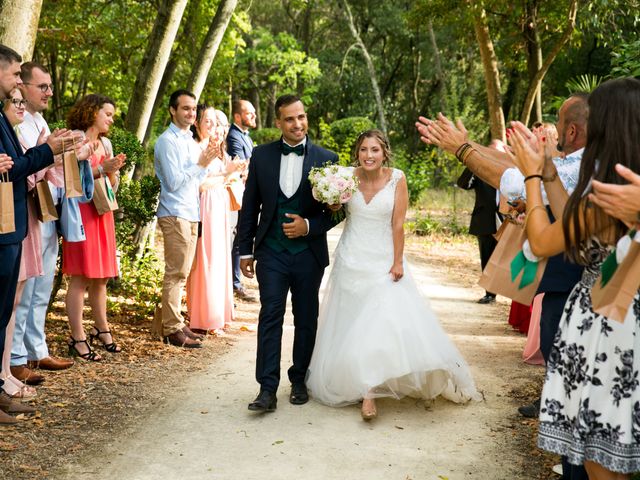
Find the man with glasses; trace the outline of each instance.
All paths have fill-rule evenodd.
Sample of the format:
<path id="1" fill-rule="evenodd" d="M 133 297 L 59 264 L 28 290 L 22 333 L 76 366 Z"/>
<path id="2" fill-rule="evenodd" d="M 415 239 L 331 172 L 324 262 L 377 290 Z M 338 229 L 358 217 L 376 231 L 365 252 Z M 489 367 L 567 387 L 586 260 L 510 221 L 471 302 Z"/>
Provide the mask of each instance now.
<path id="1" fill-rule="evenodd" d="M 41 230 L 43 266 L 44 275 L 28 279 L 20 302 L 16 312 L 16 320 L 11 357 L 11 371 L 15 377 L 28 384 L 36 384 L 43 381 L 44 377 L 31 371 L 32 367 L 48 370 L 61 370 L 73 366 L 73 361 L 50 356 L 46 342 L 45 321 L 55 273 L 58 253 L 58 240 L 55 222 L 40 223 Z M 21 92 L 27 104 L 23 122 L 20 127 L 20 132 L 27 148 L 34 147 L 51 133 L 42 113 L 48 108 L 49 100 L 53 94 L 50 75 L 45 67 L 35 62 L 27 62 L 21 65 Z M 61 190 L 49 183 L 54 203 L 59 204 Z"/>

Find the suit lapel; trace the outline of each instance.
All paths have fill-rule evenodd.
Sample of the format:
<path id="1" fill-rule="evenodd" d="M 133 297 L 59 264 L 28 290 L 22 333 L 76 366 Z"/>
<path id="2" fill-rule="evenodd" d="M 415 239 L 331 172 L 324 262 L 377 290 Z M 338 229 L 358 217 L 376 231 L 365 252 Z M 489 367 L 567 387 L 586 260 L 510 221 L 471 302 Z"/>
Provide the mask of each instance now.
<path id="1" fill-rule="evenodd" d="M 269 174 L 267 185 L 269 186 L 269 198 L 276 202 L 278 197 L 278 193 L 280 188 L 280 181 L 281 153 L 278 141 L 271 144 L 272 150 L 269 155 L 269 159 L 267 167 L 267 170 Z"/>
<path id="2" fill-rule="evenodd" d="M 15 151 L 15 154 L 19 156 L 21 152 L 21 148 L 20 146 L 15 132 L 8 122 L 8 120 L 4 114 L 0 114 L 2 118 L 1 124 L 5 134 L 9 137 Z"/>

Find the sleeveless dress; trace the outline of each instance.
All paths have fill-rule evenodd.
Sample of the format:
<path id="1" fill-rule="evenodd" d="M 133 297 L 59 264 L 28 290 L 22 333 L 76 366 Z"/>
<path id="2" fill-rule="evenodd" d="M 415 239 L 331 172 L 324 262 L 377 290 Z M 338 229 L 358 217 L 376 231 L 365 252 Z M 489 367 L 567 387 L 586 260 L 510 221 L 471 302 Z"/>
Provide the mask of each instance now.
<path id="1" fill-rule="evenodd" d="M 389 273 L 393 260 L 392 216 L 395 198 L 395 187 L 404 174 L 399 170 L 393 169 L 390 181 L 367 204 L 361 192 L 356 192 L 346 207 L 346 224 L 335 253 L 334 264 L 320 310 L 318 335 L 308 372 L 306 384 L 315 399 L 327 405 L 338 406 L 355 403 L 364 398 L 409 396 L 430 399 L 440 395 L 455 402 L 462 402 L 479 397 L 467 365 L 457 349 L 440 326 L 436 317 L 420 294 L 405 261 L 405 274 L 400 281 L 394 283 Z"/>
<path id="2" fill-rule="evenodd" d="M 231 250 L 232 246 L 229 219 L 229 195 L 224 183 L 224 177 L 220 176 L 213 179 L 215 183 L 200 193 L 201 234 L 197 242 L 195 260 L 186 284 L 187 294 L 187 308 L 189 313 L 190 327 L 203 330 L 212 330 L 221 329 L 230 324 L 234 316 L 232 281 Z M 209 168 L 210 173 L 218 173 L 224 170 L 224 164 L 220 159 L 214 159 Z"/>
<path id="3" fill-rule="evenodd" d="M 639 385 L 640 355 L 635 355 L 636 351 L 640 352 L 640 294 L 636 294 L 623 324 L 593 312 L 591 300 L 591 289 L 600 273 L 600 266 L 612 249 L 604 246 L 594 239 L 581 251 L 587 263 L 582 279 L 574 288 L 568 298 L 550 356 L 542 396 L 538 444 L 541 448 L 568 457 L 571 464 L 582 464 L 586 459 L 595 462 L 614 472 L 629 473 L 640 471 L 640 389 Z"/>
<path id="4" fill-rule="evenodd" d="M 63 258 L 62 271 L 68 275 L 81 275 L 88 278 L 109 278 L 118 276 L 118 269 L 116 253 L 115 225 L 113 212 L 108 212 L 102 215 L 98 214 L 93 202 L 79 204 L 86 240 L 79 242 L 69 242 L 63 239 Z M 104 162 L 107 156 L 94 154 L 90 158 L 91 167 L 94 168 Z"/>

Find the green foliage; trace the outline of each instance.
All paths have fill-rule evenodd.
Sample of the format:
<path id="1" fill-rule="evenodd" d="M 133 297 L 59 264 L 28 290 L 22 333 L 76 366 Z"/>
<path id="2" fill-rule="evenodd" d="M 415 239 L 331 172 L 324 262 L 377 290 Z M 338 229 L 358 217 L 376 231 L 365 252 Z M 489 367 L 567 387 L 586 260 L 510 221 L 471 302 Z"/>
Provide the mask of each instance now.
<path id="1" fill-rule="evenodd" d="M 594 90 L 602 83 L 603 79 L 597 75 L 584 74 L 573 78 L 567 81 L 565 85 L 571 94 L 582 92 L 586 93 L 590 93 Z"/>
<path id="2" fill-rule="evenodd" d="M 114 315 L 126 315 L 133 320 L 146 321 L 153 313 L 155 306 L 160 303 L 161 295 L 161 289 L 164 266 L 155 251 L 150 251 L 139 259 L 134 259 L 125 255 L 120 258 L 120 277 L 110 289 L 111 294 L 117 296 L 117 300 L 108 302 L 108 311 Z"/>
<path id="3" fill-rule="evenodd" d="M 281 136 L 281 131 L 276 128 L 263 128 L 251 132 L 251 137 L 254 142 L 259 145 L 272 142 L 278 140 Z"/>
<path id="4" fill-rule="evenodd" d="M 320 142 L 324 147 L 336 152 L 339 157 L 339 163 L 342 165 L 353 165 L 353 150 L 358 136 L 364 131 L 375 128 L 375 124 L 367 118 L 361 117 L 350 117 L 337 120 L 329 125 L 321 119 L 320 126 Z"/>
<path id="5" fill-rule="evenodd" d="M 138 180 L 129 180 L 123 176 L 117 195 L 117 199 L 119 207 L 116 224 L 116 239 L 121 250 L 129 257 L 136 250 L 138 241 L 137 234 L 143 226 L 147 224 L 153 219 L 157 206 L 160 184 L 155 176 L 147 175 Z"/>
<path id="6" fill-rule="evenodd" d="M 108 137 L 112 143 L 114 156 L 123 152 L 127 158 L 122 170 L 123 174 L 128 172 L 137 165 L 144 166 L 150 164 L 150 157 L 135 135 L 125 129 L 114 126 L 111 127 Z"/>
<path id="7" fill-rule="evenodd" d="M 405 225 L 408 231 L 417 235 L 423 236 L 437 234 L 445 234 L 450 236 L 463 235 L 468 235 L 468 227 L 460 224 L 457 217 L 454 212 L 450 213 L 443 219 L 437 218 L 428 213 L 420 212 L 414 221 L 408 222 Z"/>
<path id="8" fill-rule="evenodd" d="M 612 66 L 611 77 L 624 77 L 626 76 L 640 77 L 640 39 L 635 41 L 621 44 L 617 49 L 612 52 Z"/>

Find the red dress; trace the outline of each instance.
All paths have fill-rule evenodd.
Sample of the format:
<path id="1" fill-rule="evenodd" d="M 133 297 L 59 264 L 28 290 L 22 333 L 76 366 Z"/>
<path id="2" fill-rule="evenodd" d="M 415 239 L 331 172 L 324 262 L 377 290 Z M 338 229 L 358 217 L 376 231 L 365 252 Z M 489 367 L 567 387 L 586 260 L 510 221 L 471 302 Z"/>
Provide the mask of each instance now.
<path id="1" fill-rule="evenodd" d="M 68 242 L 63 239 L 63 260 L 62 271 L 68 275 L 80 275 L 90 278 L 108 278 L 118 276 L 116 253 L 115 228 L 113 211 L 102 215 L 98 214 L 93 202 L 79 204 L 86 240 L 79 242 Z M 92 169 L 103 163 L 107 156 L 92 155 L 90 159 Z"/>
<path id="2" fill-rule="evenodd" d="M 521 332 L 521 333 L 528 333 L 531 316 L 531 306 L 518 303 L 519 302 L 512 301 L 510 310 L 508 323 L 515 329 Z"/>

